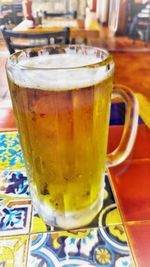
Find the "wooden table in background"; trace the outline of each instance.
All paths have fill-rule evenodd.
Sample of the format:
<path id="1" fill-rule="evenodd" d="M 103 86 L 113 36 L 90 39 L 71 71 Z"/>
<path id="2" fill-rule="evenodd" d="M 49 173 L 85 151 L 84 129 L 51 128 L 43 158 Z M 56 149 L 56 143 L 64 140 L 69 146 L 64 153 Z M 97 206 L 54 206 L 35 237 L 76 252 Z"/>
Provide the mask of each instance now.
<path id="1" fill-rule="evenodd" d="M 140 115 L 147 126 L 150 128 L 150 52 L 143 52 L 137 51 L 136 53 L 136 50 L 132 52 L 121 51 L 123 52 L 117 52 L 117 51 L 113 53 L 113 57 L 115 62 L 115 77 L 114 81 L 115 83 L 119 83 L 128 86 L 134 92 L 138 100 L 139 104 L 139 109 Z"/>
<path id="2" fill-rule="evenodd" d="M 48 18 L 42 20 L 42 25 L 39 25 L 35 26 L 31 20 L 24 20 L 13 29 L 14 31 L 21 32 L 45 32 L 56 31 L 60 31 L 65 27 L 69 27 L 70 29 L 70 35 L 71 39 L 81 38 L 85 39 L 94 38 L 99 38 L 100 30 L 99 32 L 99 27 L 95 20 L 91 19 L 87 22 L 86 20 L 82 19 L 61 18 L 60 18 Z"/>

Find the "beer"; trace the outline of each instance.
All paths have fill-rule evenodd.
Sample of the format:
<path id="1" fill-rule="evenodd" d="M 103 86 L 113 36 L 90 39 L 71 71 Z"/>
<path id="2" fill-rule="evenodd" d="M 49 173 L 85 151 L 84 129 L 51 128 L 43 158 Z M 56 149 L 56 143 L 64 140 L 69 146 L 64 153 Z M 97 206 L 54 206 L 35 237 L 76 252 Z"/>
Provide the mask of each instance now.
<path id="1" fill-rule="evenodd" d="M 101 60 L 94 56 L 66 53 L 67 54 L 45 55 L 37 56 L 20 60 L 16 63 L 17 67 L 14 71 L 13 77 L 8 74 L 11 95 L 23 152 L 26 167 L 30 183 L 31 192 L 33 201 L 44 221 L 48 224 L 66 228 L 73 228 L 84 225 L 90 222 L 100 209 L 103 195 L 105 163 L 107 146 L 109 116 L 110 110 L 110 100 L 112 88 L 112 78 L 113 66 L 109 66 L 110 70 L 106 70 L 106 66 L 94 67 L 83 67 L 92 64 L 96 64 Z"/>

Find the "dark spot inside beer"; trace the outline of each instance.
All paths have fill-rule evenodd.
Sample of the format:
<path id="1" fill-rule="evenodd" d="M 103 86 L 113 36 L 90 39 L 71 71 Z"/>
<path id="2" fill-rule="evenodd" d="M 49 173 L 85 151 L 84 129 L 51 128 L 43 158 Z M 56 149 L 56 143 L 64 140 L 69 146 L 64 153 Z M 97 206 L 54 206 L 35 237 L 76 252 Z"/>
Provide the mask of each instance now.
<path id="1" fill-rule="evenodd" d="M 44 118 L 46 115 L 45 113 L 40 113 L 40 117 Z"/>
<path id="2" fill-rule="evenodd" d="M 36 116 L 35 112 L 31 112 L 32 116 L 32 121 L 36 121 Z"/>
<path id="3" fill-rule="evenodd" d="M 32 117 L 32 121 L 36 121 L 36 118 L 34 117 Z"/>
<path id="4" fill-rule="evenodd" d="M 54 204 L 57 206 L 55 207 L 58 207 L 58 203 Z"/>
<path id="5" fill-rule="evenodd" d="M 50 194 L 47 188 L 47 184 L 45 184 L 42 192 L 43 195 L 49 195 Z"/>
<path id="6" fill-rule="evenodd" d="M 107 64 L 106 69 L 106 71 L 109 71 L 110 69 L 110 64 Z"/>
<path id="7" fill-rule="evenodd" d="M 66 177 L 64 177 L 65 182 L 66 181 L 68 181 L 70 180 Z"/>
<path id="8" fill-rule="evenodd" d="M 16 99 L 17 95 L 17 91 L 12 91 L 13 98 Z"/>
<path id="9" fill-rule="evenodd" d="M 83 192 L 83 196 L 82 194 L 83 198 L 91 196 L 90 195 L 90 191 Z"/>

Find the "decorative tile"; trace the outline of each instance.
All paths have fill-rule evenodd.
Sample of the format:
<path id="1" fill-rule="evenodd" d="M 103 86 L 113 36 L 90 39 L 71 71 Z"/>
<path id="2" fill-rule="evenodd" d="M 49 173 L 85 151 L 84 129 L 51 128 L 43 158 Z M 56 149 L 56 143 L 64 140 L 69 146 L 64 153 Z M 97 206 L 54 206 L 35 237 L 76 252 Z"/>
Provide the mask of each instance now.
<path id="1" fill-rule="evenodd" d="M 53 231 L 54 229 L 54 227 L 49 226 L 46 224 L 45 223 L 39 215 L 35 207 L 33 207 L 32 217 L 31 226 L 31 233 L 40 233 L 40 232 L 42 233 L 50 231 Z"/>
<path id="2" fill-rule="evenodd" d="M 104 231 L 107 232 L 107 239 L 105 239 L 105 234 L 101 231 L 97 229 L 93 228 L 89 229 L 84 229 L 73 231 L 64 231 L 47 233 L 43 233 L 35 234 L 31 235 L 31 240 L 29 250 L 28 267 L 43 266 L 49 266 L 53 267 L 58 266 L 64 267 L 77 266 L 89 266 L 122 267 L 128 267 L 134 264 L 128 247 L 126 242 L 126 238 L 123 226 L 120 232 L 120 229 L 116 230 L 116 237 L 112 240 L 111 235 L 113 231 L 111 226 Z"/>
<path id="3" fill-rule="evenodd" d="M 0 171 L 0 197 L 3 197 L 5 195 L 13 197 L 21 197 L 30 198 L 29 193 L 29 187 L 27 178 L 26 173 L 24 168 L 23 159 L 19 141 L 18 134 L 17 132 L 10 133 L 0 134 L 0 144 L 1 148 L 0 153 L 0 162 L 2 162 L 2 169 L 7 167 L 7 170 Z M 105 189 L 103 205 L 99 215 L 96 217 L 88 227 L 93 227 L 100 226 L 104 226 L 121 223 L 121 219 L 115 203 L 115 201 L 112 193 L 107 174 L 106 173 L 105 180 Z M 34 233 L 39 232 L 43 232 L 48 231 L 54 229 L 46 225 L 34 209 L 33 215 L 32 226 L 32 232 Z M 21 171 L 16 169 L 14 168 L 21 168 Z"/>
<path id="4" fill-rule="evenodd" d="M 87 227 L 87 228 L 96 227 L 103 227 L 111 225 L 122 224 L 120 214 L 115 203 L 115 201 L 112 192 L 107 174 L 105 176 L 105 184 L 104 197 L 103 204 L 102 208 L 100 212 L 96 217 Z M 58 228 L 52 227 L 49 226 L 45 224 L 41 217 L 38 214 L 38 213 L 34 207 L 32 217 L 32 221 L 31 232 L 34 233 L 52 231 L 57 230 L 58 232 Z"/>
<path id="5" fill-rule="evenodd" d="M 128 160 L 121 164 L 115 167 L 109 169 L 111 182 L 116 196 L 116 200 L 118 203 L 123 219 L 125 223 L 135 221 L 150 221 L 150 158 L 145 158 L 147 159 L 129 161 Z"/>
<path id="6" fill-rule="evenodd" d="M 22 267 L 26 267 L 27 257 L 28 238 L 28 236 L 24 235 L 25 236 L 21 235 L 22 236 L 5 237 L 5 240 L 4 238 L 0 238 L 0 266 L 3 267 L 3 266 L 16 267 L 20 266 Z"/>
<path id="7" fill-rule="evenodd" d="M 149 267 L 150 265 L 150 249 L 149 251 L 150 245 L 150 221 L 142 221 L 140 222 L 130 222 L 125 225 L 126 231 L 130 241 L 130 246 L 132 250 L 135 261 L 137 265 L 135 266 L 140 267 Z"/>
<path id="8" fill-rule="evenodd" d="M 142 125 L 138 125 L 137 133 L 134 145 L 132 150 L 130 154 L 127 159 L 129 160 L 149 158 L 150 160 L 150 141 L 149 143 L 150 137 L 150 132 L 149 128 L 145 125 L 144 124 Z M 108 149 L 108 152 L 115 150 L 118 146 L 122 135 L 123 127 L 124 126 L 113 126 L 109 127 Z"/>
<path id="9" fill-rule="evenodd" d="M 16 267 L 20 266 L 37 267 L 69 267 L 81 266 L 130 267 L 134 266 L 127 242 L 126 237 L 119 213 L 117 208 L 115 202 L 107 175 L 105 177 L 105 188 L 103 204 L 102 208 L 100 212 L 93 222 L 86 227 L 79 230 L 69 231 L 61 231 L 53 227 L 47 226 L 38 215 L 35 209 L 32 209 L 32 202 L 30 198 L 28 181 L 24 167 L 24 163 L 19 141 L 18 133 L 10 133 L 0 134 L 0 266 L 9 266 Z M 27 260 L 28 240 L 30 236 L 29 254 Z"/>
<path id="10" fill-rule="evenodd" d="M 31 220 L 31 213 L 32 207 L 31 200 L 29 199 L 16 199 L 8 197 L 3 197 L 5 198 L 0 198 L 0 236 L 7 236 L 19 234 L 26 234 L 29 232 Z"/>
<path id="11" fill-rule="evenodd" d="M 14 132 L 12 133 L 1 133 L 0 136 L 0 170 L 13 169 L 19 169 L 23 167 L 24 167 L 24 162 L 20 145 L 18 133 Z"/>
<path id="12" fill-rule="evenodd" d="M 29 185 L 25 170 L 20 171 L 12 170 L 7 170 L 3 171 L 0 171 L 0 196 L 7 195 L 7 196 L 22 197 L 30 197 L 29 186 Z"/>
<path id="13" fill-rule="evenodd" d="M 110 246 L 112 249 L 118 253 L 123 254 L 128 254 L 130 250 L 129 249 L 127 242 L 127 238 L 125 233 L 123 224 L 118 224 L 120 225 L 114 225 L 107 227 L 100 227 L 98 231 L 100 238 L 102 238 L 103 241 L 107 243 L 108 247 Z"/>
<path id="14" fill-rule="evenodd" d="M 105 207 L 104 206 L 102 210 L 101 210 L 99 214 L 98 223 L 99 227 L 103 227 L 107 226 L 114 225 L 122 224 L 122 220 L 118 209 L 115 203 L 113 204 L 111 204 Z"/>

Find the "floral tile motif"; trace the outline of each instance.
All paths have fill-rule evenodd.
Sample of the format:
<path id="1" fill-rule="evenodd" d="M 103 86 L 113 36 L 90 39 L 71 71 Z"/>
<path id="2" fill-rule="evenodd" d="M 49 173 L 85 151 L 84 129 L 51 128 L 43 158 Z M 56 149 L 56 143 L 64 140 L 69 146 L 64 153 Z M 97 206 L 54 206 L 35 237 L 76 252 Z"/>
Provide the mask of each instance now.
<path id="1" fill-rule="evenodd" d="M 29 186 L 24 167 L 24 163 L 19 141 L 18 133 L 16 131 L 12 133 L 8 133 L 0 134 L 0 169 L 4 169 L 0 171 L 0 197 L 3 197 L 5 195 L 13 197 L 21 197 L 30 198 L 29 193 Z M 108 178 L 106 173 L 105 180 L 105 189 L 103 205 L 99 215 L 92 222 L 88 227 L 106 226 L 108 225 L 121 223 L 121 219 L 117 208 L 115 202 L 111 189 Z M 43 232 L 48 231 L 54 229 L 53 227 L 51 228 L 44 223 L 42 219 L 38 215 L 38 214 L 34 209 L 32 223 L 32 227 L 31 231 L 34 233 L 39 232 Z M 21 167 L 21 171 L 19 170 Z"/>
<path id="2" fill-rule="evenodd" d="M 88 228 L 95 227 L 99 227 L 103 226 L 103 227 L 111 225 L 118 224 L 122 223 L 121 219 L 120 214 L 115 203 L 115 202 L 111 189 L 107 174 L 105 176 L 105 187 L 103 204 L 102 208 L 100 212 L 92 222 L 87 226 Z M 34 233 L 52 231 L 58 230 L 58 229 L 54 227 L 50 227 L 44 223 L 44 222 L 40 216 L 39 217 L 38 213 L 34 207 L 32 217 L 32 221 L 31 232 Z"/>
<path id="3" fill-rule="evenodd" d="M 128 267 L 132 264 L 134 265 L 129 249 L 126 242 L 126 238 L 123 226 L 122 227 L 121 232 L 119 228 L 117 231 L 116 238 L 112 241 L 109 235 L 110 235 L 112 226 L 107 228 L 107 241 L 105 238 L 104 233 L 99 230 L 95 228 L 88 229 L 84 229 L 73 231 L 65 231 L 46 233 L 33 234 L 31 237 L 29 251 L 28 263 L 28 267 L 38 266 L 39 267 L 46 266 L 53 267 L 58 266 L 56 267 L 85 266 L 123 267 L 125 266 Z"/>
<path id="4" fill-rule="evenodd" d="M 11 169 L 19 169 L 23 167 L 24 167 L 24 162 L 20 145 L 18 133 L 14 132 L 12 133 L 1 133 L 0 136 L 0 170 Z"/>
<path id="5" fill-rule="evenodd" d="M 103 227 L 113 225 L 117 225 L 122 224 L 122 220 L 118 209 L 115 203 L 113 204 L 111 204 L 107 206 L 103 207 L 104 208 L 100 211 L 98 219 L 98 223 L 99 227 Z"/>
<path id="6" fill-rule="evenodd" d="M 105 177 L 105 188 L 103 206 L 100 212 L 93 222 L 84 229 L 69 231 L 61 231 L 52 227 L 47 226 L 38 215 L 35 209 L 32 208 L 32 202 L 30 198 L 29 186 L 24 166 L 23 158 L 17 133 L 8 133 L 4 134 L 0 134 L 0 266 L 20 267 L 58 267 L 93 266 L 116 267 L 135 267 L 131 257 L 126 237 L 119 213 L 116 206 L 107 175 Z M 29 249 L 28 260 L 27 257 L 28 248 Z M 30 239 L 30 244 L 27 240 Z"/>
<path id="7" fill-rule="evenodd" d="M 22 236 L 14 236 L 10 237 L 0 238 L 0 266 L 2 267 L 6 266 L 11 267 L 16 267 L 20 266 L 22 267 L 26 267 L 27 257 L 28 238 L 28 236 L 24 235 L 25 236 L 21 235 Z"/>
<path id="8" fill-rule="evenodd" d="M 0 196 L 3 195 L 18 197 L 30 197 L 29 186 L 29 185 L 25 170 L 22 169 L 21 171 L 10 170 L 0 171 Z"/>
<path id="9" fill-rule="evenodd" d="M 30 229 L 31 217 L 32 204 L 30 199 L 16 199 L 8 197 L 3 197 L 5 198 L 0 198 L 0 236 L 7 236 L 19 234 L 26 234 L 28 233 Z"/>
<path id="10" fill-rule="evenodd" d="M 54 227 L 49 226 L 46 224 L 45 223 L 39 215 L 36 209 L 36 208 L 33 207 L 32 217 L 31 224 L 31 233 L 45 233 L 43 232 L 53 231 L 54 229 Z"/>
<path id="11" fill-rule="evenodd" d="M 120 214 L 116 204 L 115 201 L 111 187 L 109 180 L 108 174 L 106 172 L 105 177 L 105 187 L 104 196 L 103 205 L 98 217 L 98 226 L 101 227 L 109 226 L 111 225 L 122 224 L 122 222 Z"/>

